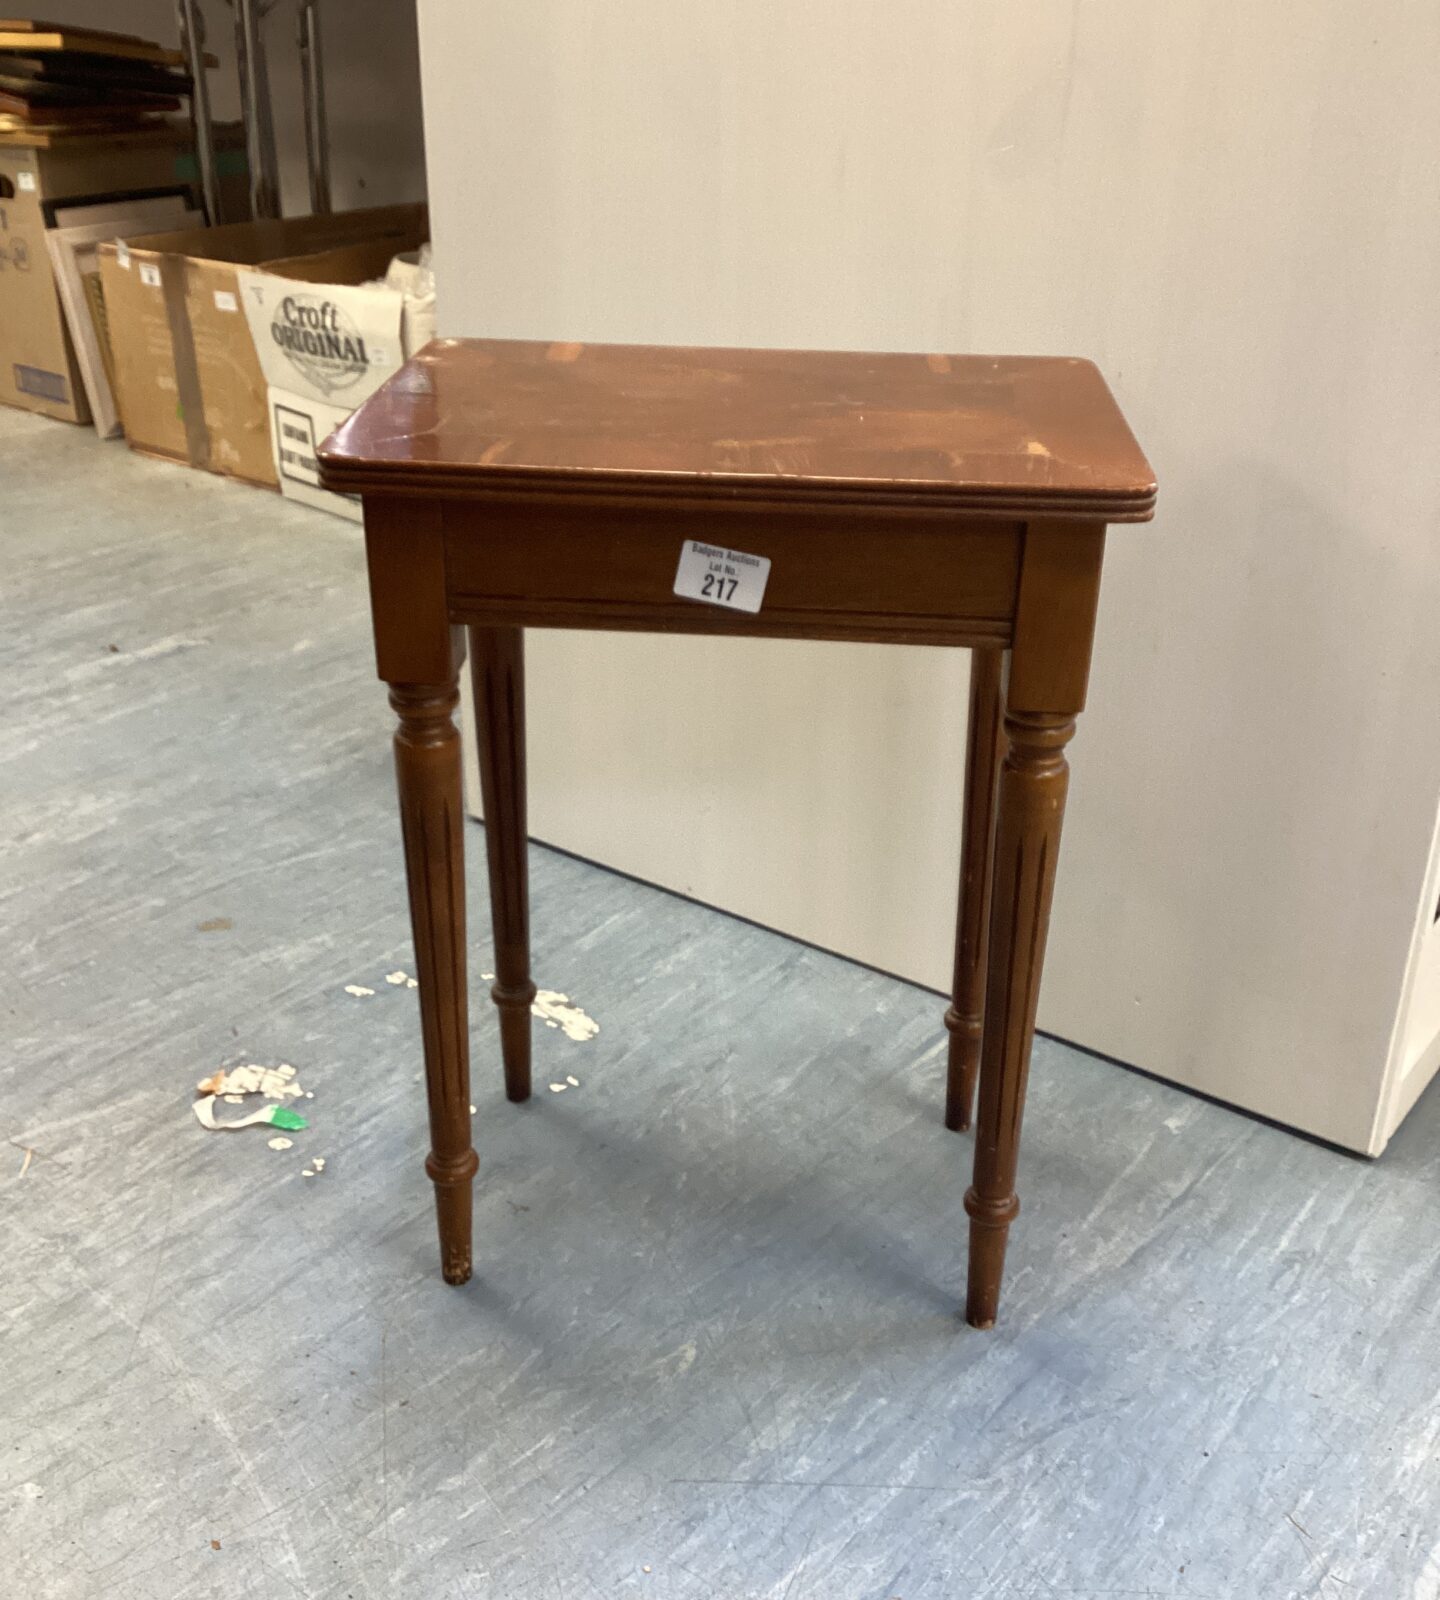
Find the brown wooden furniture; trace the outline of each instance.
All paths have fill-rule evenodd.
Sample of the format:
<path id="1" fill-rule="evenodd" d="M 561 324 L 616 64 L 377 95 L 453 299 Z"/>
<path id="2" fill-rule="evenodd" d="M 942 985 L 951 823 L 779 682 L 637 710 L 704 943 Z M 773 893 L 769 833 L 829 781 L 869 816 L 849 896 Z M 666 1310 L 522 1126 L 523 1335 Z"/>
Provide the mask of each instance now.
<path id="1" fill-rule="evenodd" d="M 946 1124 L 964 1129 L 979 1072 L 974 1181 L 964 1200 L 971 1221 L 967 1318 L 976 1327 L 993 1326 L 1015 1193 L 1019 1134 L 1068 771 L 1064 752 L 1084 702 L 1106 524 L 1148 520 L 1156 492 L 1152 474 L 1096 368 L 1083 360 L 687 349 L 449 340 L 431 344 L 339 429 L 320 452 L 327 486 L 362 493 L 378 666 L 399 719 L 395 750 L 417 961 L 443 1274 L 457 1284 L 471 1271 L 471 1183 L 478 1163 L 470 1137 L 460 745 L 453 718 L 468 626 L 480 742 L 504 1075 L 512 1101 L 530 1095 L 530 1010 L 522 630 L 529 627 L 622 629 L 955 645 L 975 651 L 965 801 L 964 867 L 950 1036 Z M 688 540 L 770 561 L 760 609 L 751 613 L 676 595 L 678 561 Z"/>

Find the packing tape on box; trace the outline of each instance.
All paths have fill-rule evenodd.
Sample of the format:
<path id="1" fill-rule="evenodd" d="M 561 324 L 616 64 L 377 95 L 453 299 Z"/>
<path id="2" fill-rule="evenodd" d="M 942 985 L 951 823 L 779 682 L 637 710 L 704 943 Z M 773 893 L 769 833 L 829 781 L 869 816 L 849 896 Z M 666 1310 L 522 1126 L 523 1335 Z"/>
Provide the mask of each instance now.
<path id="1" fill-rule="evenodd" d="M 208 468 L 210 459 L 209 436 L 204 413 L 203 397 L 186 299 L 186 262 L 183 256 L 166 253 L 160 257 L 163 290 L 174 358 L 179 406 L 186 436 L 189 464 L 196 468 Z"/>

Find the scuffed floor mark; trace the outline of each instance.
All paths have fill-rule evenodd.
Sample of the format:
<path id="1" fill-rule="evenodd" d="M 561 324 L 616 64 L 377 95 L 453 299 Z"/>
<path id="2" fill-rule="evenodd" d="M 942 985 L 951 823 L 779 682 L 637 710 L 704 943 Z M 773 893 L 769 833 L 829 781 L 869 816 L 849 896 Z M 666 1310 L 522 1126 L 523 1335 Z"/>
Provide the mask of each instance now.
<path id="1" fill-rule="evenodd" d="M 110 646 L 97 658 L 76 664 L 65 672 L 64 678 L 67 683 L 82 681 L 121 665 L 159 659 L 210 645 L 210 639 L 176 635 L 165 637 L 131 650 Z"/>
<path id="2" fill-rule="evenodd" d="M 561 1028 L 569 1038 L 578 1042 L 588 1041 L 599 1033 L 599 1024 L 580 1007 L 572 1004 L 567 995 L 554 990 L 539 989 L 532 1004 L 532 1013 L 545 1021 L 548 1026 Z"/>
<path id="3" fill-rule="evenodd" d="M 154 659 L 199 648 L 209 644 L 209 639 L 174 636 L 158 640 L 129 652 L 122 651 L 117 653 L 135 660 L 145 660 Z"/>

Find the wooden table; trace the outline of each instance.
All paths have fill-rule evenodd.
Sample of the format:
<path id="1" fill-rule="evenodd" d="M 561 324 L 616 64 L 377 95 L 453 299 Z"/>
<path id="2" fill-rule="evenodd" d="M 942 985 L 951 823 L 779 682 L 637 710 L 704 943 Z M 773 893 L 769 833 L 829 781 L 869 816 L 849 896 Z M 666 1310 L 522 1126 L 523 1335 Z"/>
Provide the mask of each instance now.
<path id="1" fill-rule="evenodd" d="M 978 1064 L 979 1085 L 966 1316 L 975 1327 L 993 1326 L 1015 1193 L 1020 1127 L 1067 781 L 1065 750 L 1084 702 L 1107 523 L 1148 521 L 1155 499 L 1154 477 L 1096 367 L 1080 359 L 724 350 L 445 340 L 429 345 L 331 437 L 320 453 L 327 487 L 362 494 L 378 668 L 400 722 L 394 743 L 416 953 L 443 1275 L 457 1285 L 470 1277 L 472 1182 L 460 743 L 453 719 L 468 627 L 477 714 L 505 1087 L 513 1102 L 530 1096 L 530 1003 L 522 630 L 553 627 L 953 645 L 974 651 L 964 811 L 963 869 L 950 1030 L 947 1126 L 966 1129 Z"/>

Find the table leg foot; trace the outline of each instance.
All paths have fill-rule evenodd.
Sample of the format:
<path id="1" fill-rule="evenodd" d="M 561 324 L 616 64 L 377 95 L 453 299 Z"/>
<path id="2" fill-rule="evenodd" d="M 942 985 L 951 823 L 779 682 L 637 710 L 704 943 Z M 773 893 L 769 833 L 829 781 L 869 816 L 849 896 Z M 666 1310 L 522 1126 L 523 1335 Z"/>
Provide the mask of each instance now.
<path id="1" fill-rule="evenodd" d="M 490 991 L 498 1011 L 506 1096 L 512 1103 L 522 1103 L 530 1098 L 532 1090 L 531 1053 L 531 1007 L 537 992 L 534 982 L 527 982 L 512 990 L 498 983 Z"/>
<path id="2" fill-rule="evenodd" d="M 476 1154 L 472 1150 L 453 1163 L 440 1162 L 433 1154 L 426 1160 L 426 1171 L 434 1184 L 443 1280 L 453 1286 L 464 1285 L 471 1277 L 473 1181 L 478 1165 Z"/>
<path id="3" fill-rule="evenodd" d="M 996 1320 L 1009 1228 L 1019 1211 L 1019 1199 L 1012 1195 L 1008 1200 L 992 1204 L 984 1202 L 973 1187 L 965 1195 L 965 1208 L 971 1219 L 969 1234 L 969 1264 L 966 1319 L 971 1326 L 981 1329 L 993 1328 Z"/>

